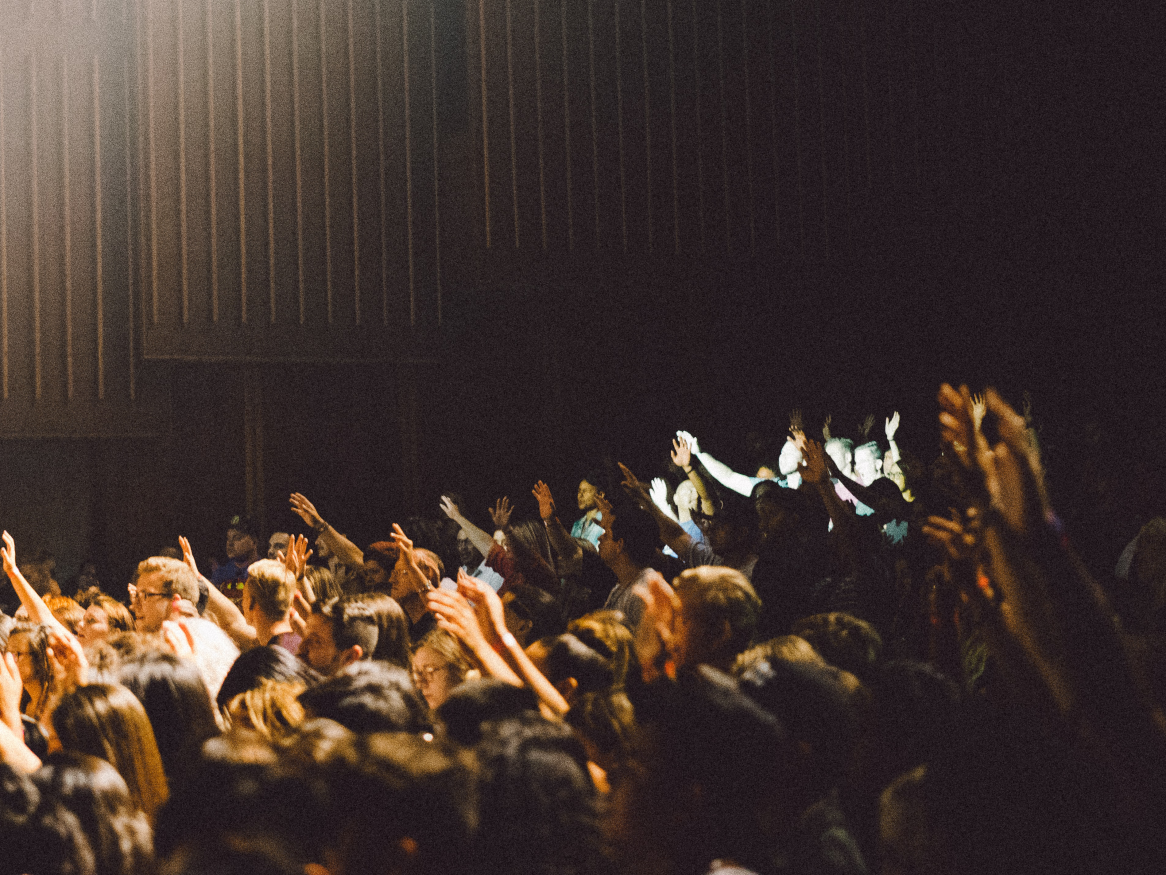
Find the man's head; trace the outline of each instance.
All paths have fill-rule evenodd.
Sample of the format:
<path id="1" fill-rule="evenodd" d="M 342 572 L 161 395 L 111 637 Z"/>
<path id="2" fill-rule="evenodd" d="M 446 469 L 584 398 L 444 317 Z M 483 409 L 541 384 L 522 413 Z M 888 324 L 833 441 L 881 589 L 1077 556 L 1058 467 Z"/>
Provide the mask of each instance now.
<path id="1" fill-rule="evenodd" d="M 356 597 L 347 596 L 316 603 L 307 620 L 307 628 L 298 655 L 315 670 L 327 675 L 332 675 L 345 666 L 364 659 L 371 659 L 376 649 L 379 631 L 374 611 Z"/>
<path id="2" fill-rule="evenodd" d="M 626 559 L 638 567 L 648 567 L 655 557 L 659 538 L 659 529 L 651 514 L 635 505 L 625 504 L 608 514 L 603 521 L 603 530 L 598 544 L 600 558 L 613 569 Z"/>
<path id="3" fill-rule="evenodd" d="M 681 608 L 677 623 L 675 657 L 678 666 L 708 664 L 725 671 L 730 670 L 737 656 L 748 647 L 756 629 L 762 605 L 752 586 L 742 573 L 734 569 L 712 566 L 702 566 L 684 571 L 673 583 L 680 600 Z"/>
<path id="4" fill-rule="evenodd" d="M 240 562 L 249 560 L 253 561 L 258 558 L 258 546 L 259 540 L 256 529 L 249 518 L 235 514 L 228 523 L 225 549 L 228 559 Z"/>
<path id="5" fill-rule="evenodd" d="M 268 559 L 276 560 L 279 553 L 286 554 L 290 540 L 290 535 L 286 532 L 275 532 L 270 537 L 268 541 L 268 547 L 266 557 Z"/>
<path id="6" fill-rule="evenodd" d="M 836 464 L 842 473 L 853 477 L 854 454 L 854 442 L 848 438 L 832 437 L 824 443 L 824 450 Z"/>
<path id="7" fill-rule="evenodd" d="M 135 589 L 131 608 L 135 617 L 138 631 L 151 632 L 160 632 L 162 622 L 169 617 L 172 599 L 176 595 L 190 603 L 192 608 L 198 603 L 200 595 L 198 581 L 194 574 L 182 561 L 163 557 L 151 557 L 137 565 L 133 582 Z"/>
<path id="8" fill-rule="evenodd" d="M 262 615 L 269 623 L 278 621 L 287 615 L 291 605 L 292 596 L 296 590 L 296 580 L 294 574 L 281 563 L 270 559 L 263 559 L 249 566 L 242 602 L 244 616 L 252 625 L 256 625 L 256 614 Z"/>
<path id="9" fill-rule="evenodd" d="M 698 502 L 698 495 L 695 487 L 690 481 L 686 480 L 678 485 L 674 493 L 673 499 L 677 507 L 691 511 L 696 509 Z"/>
<path id="10" fill-rule="evenodd" d="M 882 453 L 877 443 L 872 441 L 858 446 L 854 451 L 854 470 L 856 478 L 863 486 L 868 486 L 882 475 Z"/>
<path id="11" fill-rule="evenodd" d="M 579 510 L 586 512 L 595 509 L 597 505 L 597 498 L 603 496 L 604 492 L 599 488 L 595 484 L 591 479 L 583 479 L 579 484 L 577 492 L 577 502 Z"/>

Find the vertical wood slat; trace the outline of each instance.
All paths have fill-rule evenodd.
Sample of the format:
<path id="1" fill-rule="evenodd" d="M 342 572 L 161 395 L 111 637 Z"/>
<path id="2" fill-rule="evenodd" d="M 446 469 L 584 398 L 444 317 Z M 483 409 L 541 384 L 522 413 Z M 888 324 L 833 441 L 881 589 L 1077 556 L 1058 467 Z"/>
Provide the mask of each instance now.
<path id="1" fill-rule="evenodd" d="M 248 320 L 248 267 L 246 229 L 246 199 L 245 195 L 246 173 L 246 165 L 244 113 L 243 57 L 242 0 L 235 0 L 234 7 L 235 37 L 235 75 L 238 209 L 239 230 L 238 235 L 239 263 L 240 322 L 246 324 Z"/>
<path id="2" fill-rule="evenodd" d="M 388 270 L 388 235 L 386 181 L 385 116 L 384 97 L 383 40 L 382 5 L 379 1 L 374 4 L 376 79 L 378 165 L 380 232 L 381 284 L 382 325 L 386 327 L 389 323 Z"/>
<path id="3" fill-rule="evenodd" d="M 334 321 L 334 297 L 332 251 L 332 237 L 330 171 L 330 151 L 327 61 L 326 18 L 326 0 L 320 0 L 318 9 L 321 111 L 322 165 L 323 169 L 322 178 L 324 206 L 324 245 L 327 321 L 330 326 Z"/>
<path id="4" fill-rule="evenodd" d="M 358 173 L 357 162 L 357 127 L 356 118 L 357 112 L 356 75 L 353 21 L 353 0 L 348 0 L 347 5 L 346 27 L 348 62 L 350 160 L 352 216 L 354 316 L 356 326 L 361 324 L 360 266 Z"/>
<path id="5" fill-rule="evenodd" d="M 440 165 L 438 143 L 438 101 L 437 78 L 436 25 L 435 0 L 430 0 L 429 6 L 431 77 L 431 95 L 433 119 L 432 128 L 434 176 L 434 207 L 435 285 L 436 315 L 438 327 L 442 322 L 441 239 L 440 198 Z M 544 224 L 544 249 L 545 247 L 545 222 Z"/>
<path id="6" fill-rule="evenodd" d="M 105 400 L 105 357 L 104 342 L 105 338 L 104 321 L 104 206 L 102 170 L 101 117 L 101 88 L 100 61 L 98 55 L 93 55 L 92 92 L 93 96 L 94 204 L 93 209 L 95 250 L 94 291 L 95 297 L 97 392 L 98 400 Z"/>
<path id="7" fill-rule="evenodd" d="M 401 0 L 402 22 L 402 61 L 404 85 L 405 160 L 406 178 L 407 236 L 409 295 L 409 318 L 411 326 L 416 326 L 415 264 L 413 215 L 412 142 L 408 12 L 409 0 Z"/>
<path id="8" fill-rule="evenodd" d="M 266 154 L 266 168 L 267 230 L 270 324 L 275 324 L 277 318 L 276 285 L 277 281 L 274 188 L 274 168 L 272 120 L 272 85 L 270 23 L 270 0 L 263 0 L 263 32 L 262 36 L 264 71 L 264 126 Z"/>
<path id="9" fill-rule="evenodd" d="M 185 47 L 183 8 L 184 4 L 180 3 L 176 7 L 177 21 L 177 62 L 178 84 L 177 91 L 178 113 L 179 204 L 180 281 L 181 285 L 182 317 L 182 325 L 188 324 L 190 317 L 190 299 L 188 251 L 189 247 L 188 228 L 186 129 Z"/>
<path id="10" fill-rule="evenodd" d="M 68 53 L 61 56 L 61 145 L 62 153 L 63 237 L 65 332 L 66 398 L 71 401 L 75 393 L 73 342 L 74 323 L 73 312 L 73 269 L 70 158 L 70 138 Z"/>
<path id="11" fill-rule="evenodd" d="M 40 208 L 39 185 L 39 156 L 37 126 L 37 72 L 37 59 L 35 54 L 31 62 L 30 100 L 29 115 L 30 120 L 32 203 L 32 272 L 34 364 L 34 399 L 39 402 L 42 397 L 42 377 L 41 283 L 40 264 Z"/>

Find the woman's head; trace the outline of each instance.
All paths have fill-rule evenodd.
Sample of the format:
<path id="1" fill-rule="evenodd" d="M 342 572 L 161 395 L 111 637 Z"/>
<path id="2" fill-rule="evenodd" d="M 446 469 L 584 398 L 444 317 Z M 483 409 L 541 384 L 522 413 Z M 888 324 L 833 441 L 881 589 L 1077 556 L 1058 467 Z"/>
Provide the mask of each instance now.
<path id="1" fill-rule="evenodd" d="M 176 785 L 183 781 L 206 740 L 217 735 L 219 731 L 209 694 L 196 667 L 193 663 L 159 651 L 147 650 L 124 656 L 118 671 L 118 679 L 142 704 L 151 724 L 169 784 Z"/>
<path id="2" fill-rule="evenodd" d="M 459 642 L 450 633 L 440 629 L 435 629 L 426 635 L 415 649 L 412 658 L 412 673 L 414 682 L 431 709 L 436 709 L 444 703 L 452 690 L 465 680 L 470 665 Z"/>
<path id="3" fill-rule="evenodd" d="M 409 623 L 404 611 L 396 600 L 387 594 L 379 592 L 366 593 L 361 600 L 373 611 L 378 627 L 377 645 L 372 655 L 373 659 L 388 662 L 403 668 L 410 667 L 410 650 Z"/>
<path id="4" fill-rule="evenodd" d="M 168 796 L 168 787 L 154 733 L 142 703 L 127 688 L 114 684 L 86 684 L 78 687 L 62 697 L 51 718 L 51 728 L 63 750 L 89 754 L 102 758 L 114 766 L 125 780 L 136 803 L 151 818 Z"/>
<path id="5" fill-rule="evenodd" d="M 118 632 L 134 631 L 133 615 L 125 605 L 105 593 L 97 592 L 92 594 L 85 594 L 85 610 L 78 624 L 76 634 L 82 646 L 87 648 L 106 640 L 109 636 Z"/>
<path id="6" fill-rule="evenodd" d="M 47 636 L 48 626 L 26 622 L 16 624 L 10 632 L 4 652 L 14 655 L 23 682 L 27 685 L 31 683 L 47 684 L 51 677 L 47 654 L 48 640 Z"/>
<path id="7" fill-rule="evenodd" d="M 46 757 L 41 769 L 33 775 L 33 780 L 44 795 L 56 799 L 75 816 L 94 855 L 98 873 L 139 873 L 152 856 L 152 838 L 149 822 L 133 798 L 125 781 L 115 768 L 104 759 L 84 753 L 59 751 Z"/>
<path id="8" fill-rule="evenodd" d="M 280 741 L 291 734 L 304 720 L 304 709 L 298 701 L 299 694 L 305 690 L 305 684 L 297 681 L 279 681 L 263 680 L 257 686 L 235 696 L 228 704 L 226 710 L 233 727 L 254 731 L 269 741 Z"/>

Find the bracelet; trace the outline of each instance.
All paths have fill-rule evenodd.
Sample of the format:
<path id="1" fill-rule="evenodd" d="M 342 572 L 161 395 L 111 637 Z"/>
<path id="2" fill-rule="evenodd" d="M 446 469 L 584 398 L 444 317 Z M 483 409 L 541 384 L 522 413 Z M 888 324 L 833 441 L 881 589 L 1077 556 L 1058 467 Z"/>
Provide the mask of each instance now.
<path id="1" fill-rule="evenodd" d="M 694 469 L 690 466 L 689 468 L 683 469 L 685 474 L 691 474 L 693 470 Z"/>

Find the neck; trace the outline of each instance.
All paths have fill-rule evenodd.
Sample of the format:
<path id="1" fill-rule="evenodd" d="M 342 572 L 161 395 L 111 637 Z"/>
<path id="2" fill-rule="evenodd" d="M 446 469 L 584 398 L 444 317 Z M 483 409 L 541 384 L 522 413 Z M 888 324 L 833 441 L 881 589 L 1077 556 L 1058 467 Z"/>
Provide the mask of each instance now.
<path id="1" fill-rule="evenodd" d="M 624 586 L 630 584 L 641 574 L 645 567 L 636 563 L 625 553 L 622 553 L 613 560 L 609 567 L 616 576 L 619 585 Z"/>
<path id="2" fill-rule="evenodd" d="M 289 615 L 285 614 L 281 618 L 274 620 L 262 615 L 258 616 L 255 627 L 259 644 L 266 645 L 274 636 L 291 633 L 293 630 L 290 623 Z"/>

